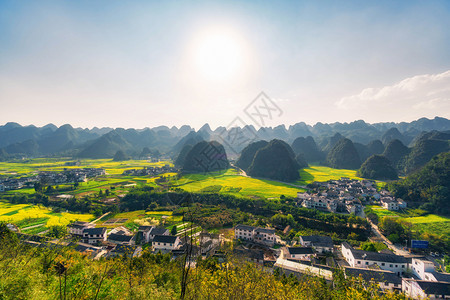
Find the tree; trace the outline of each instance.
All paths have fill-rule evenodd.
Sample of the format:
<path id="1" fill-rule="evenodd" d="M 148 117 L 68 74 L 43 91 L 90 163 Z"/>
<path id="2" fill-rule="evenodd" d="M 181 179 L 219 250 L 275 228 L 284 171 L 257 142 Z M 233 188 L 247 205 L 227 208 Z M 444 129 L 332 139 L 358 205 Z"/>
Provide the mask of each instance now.
<path id="1" fill-rule="evenodd" d="M 177 226 L 176 225 L 172 225 L 174 226 L 172 227 L 170 232 L 172 236 L 175 236 L 177 233 Z"/>

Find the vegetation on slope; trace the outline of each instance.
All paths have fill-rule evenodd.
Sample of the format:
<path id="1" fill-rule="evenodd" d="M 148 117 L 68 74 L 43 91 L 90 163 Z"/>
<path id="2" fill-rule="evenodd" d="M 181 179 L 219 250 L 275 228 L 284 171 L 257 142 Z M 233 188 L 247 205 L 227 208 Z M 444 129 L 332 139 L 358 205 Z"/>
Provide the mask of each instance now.
<path id="1" fill-rule="evenodd" d="M 380 180 L 394 180 L 399 178 L 396 171 L 392 166 L 391 162 L 385 157 L 381 155 L 373 155 L 367 159 L 362 165 L 357 174 L 362 177 L 371 179 Z"/>
<path id="2" fill-rule="evenodd" d="M 190 173 L 198 173 L 196 172 L 204 173 L 228 169 L 230 165 L 224 148 L 221 144 L 215 141 L 208 142 L 202 141 L 193 146 L 191 150 L 187 154 L 185 158 L 184 162 L 182 166 L 182 171 Z"/>
<path id="3" fill-rule="evenodd" d="M 250 166 L 252 163 L 255 155 L 258 150 L 268 145 L 267 141 L 262 140 L 250 144 L 241 151 L 241 154 L 239 158 L 236 163 L 236 166 L 246 171 L 247 171 Z"/>
<path id="4" fill-rule="evenodd" d="M 247 172 L 250 176 L 256 177 L 260 177 L 284 181 L 294 181 L 299 179 L 299 171 L 300 167 L 290 146 L 281 140 L 272 140 L 269 144 L 257 151 L 252 163 Z"/>
<path id="5" fill-rule="evenodd" d="M 420 207 L 427 211 L 450 216 L 450 152 L 445 152 L 436 156 L 421 169 L 415 173 L 410 175 L 406 178 L 397 182 L 390 183 L 388 186 L 395 196 L 403 199 L 407 201 L 409 206 L 416 207 Z"/>
<path id="6" fill-rule="evenodd" d="M 358 169 L 361 165 L 360 158 L 351 140 L 343 138 L 338 141 L 330 151 L 327 156 L 327 163 L 330 167 L 334 168 L 343 169 Z"/>

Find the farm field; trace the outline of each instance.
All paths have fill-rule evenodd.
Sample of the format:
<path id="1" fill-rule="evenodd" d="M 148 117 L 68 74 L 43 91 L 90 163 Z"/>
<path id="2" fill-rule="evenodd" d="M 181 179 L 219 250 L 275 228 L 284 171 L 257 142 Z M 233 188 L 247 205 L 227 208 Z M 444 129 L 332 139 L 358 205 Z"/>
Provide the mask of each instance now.
<path id="1" fill-rule="evenodd" d="M 168 227 L 175 225 L 181 224 L 182 216 L 172 216 L 172 211 L 150 211 L 139 210 L 135 211 L 120 213 L 115 215 L 111 218 L 97 222 L 97 226 L 101 226 L 109 228 L 112 228 L 120 226 L 124 226 L 128 228 L 133 230 L 137 229 L 140 225 L 159 225 L 164 216 L 166 216 L 163 226 Z"/>
<path id="2" fill-rule="evenodd" d="M 145 160 L 132 160 L 116 162 L 111 159 L 94 159 L 80 160 L 80 166 L 66 166 L 65 163 L 74 160 L 61 158 L 57 159 L 41 158 L 15 162 L 0 162 L 0 175 L 5 175 L 20 176 L 41 171 L 63 171 L 65 167 L 69 169 L 74 168 L 83 168 L 87 167 L 92 168 L 104 168 L 108 174 L 113 175 L 122 174 L 124 170 L 154 166 L 161 167 L 167 164 L 172 165 L 169 161 L 153 162 L 149 162 Z"/>
<path id="3" fill-rule="evenodd" d="M 0 201 L 0 221 L 13 222 L 21 228 L 23 228 L 39 224 L 44 224 L 44 226 L 62 225 L 66 225 L 74 221 L 92 221 L 95 217 L 91 214 L 80 214 L 63 212 L 57 213 L 47 208 L 35 205 L 25 204 L 12 204 Z"/>
<path id="4" fill-rule="evenodd" d="M 304 190 L 299 188 L 293 187 L 287 184 L 269 180 L 259 179 L 242 176 L 237 174 L 236 170 L 230 169 L 227 172 L 213 173 L 209 175 L 197 174 L 193 174 L 185 175 L 172 186 L 178 187 L 190 192 L 211 191 L 240 196 L 254 196 L 270 198 L 274 197 L 278 198 L 282 195 L 293 197 L 297 197 L 297 192 Z"/>
<path id="5" fill-rule="evenodd" d="M 390 211 L 379 206 L 372 205 L 374 206 L 366 206 L 373 209 L 374 213 L 380 218 L 388 216 L 389 217 L 396 217 L 407 222 L 411 223 L 413 226 L 413 230 L 418 232 L 431 234 L 438 235 L 450 236 L 450 218 L 432 214 L 421 216 L 408 217 L 412 214 L 410 209 L 403 212 L 398 212 Z"/>
<path id="6" fill-rule="evenodd" d="M 323 182 L 330 180 L 336 180 L 342 177 L 347 177 L 351 179 L 356 179 L 361 180 L 362 178 L 356 176 L 356 170 L 338 169 L 334 169 L 329 167 L 321 166 L 311 166 L 300 170 L 300 179 L 296 184 L 302 185 L 306 185 L 314 181 Z"/>

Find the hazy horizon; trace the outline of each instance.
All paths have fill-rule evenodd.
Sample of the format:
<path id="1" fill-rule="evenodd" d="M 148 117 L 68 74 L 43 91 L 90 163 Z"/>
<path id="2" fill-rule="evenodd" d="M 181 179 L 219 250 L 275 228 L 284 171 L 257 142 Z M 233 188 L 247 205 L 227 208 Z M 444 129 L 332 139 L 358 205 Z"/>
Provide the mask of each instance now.
<path id="1" fill-rule="evenodd" d="M 436 116 L 450 119 L 450 1 L 371 2 L 349 1 L 336 3 L 331 1 L 316 2 L 296 1 L 269 2 L 207 1 L 160 2 L 148 1 L 125 2 L 117 1 L 47 1 L 31 2 L 1 1 L 0 6 L 0 123 L 15 122 L 23 125 L 70 124 L 74 127 L 89 128 L 95 127 L 136 128 L 189 125 L 197 129 L 207 123 L 213 128 L 230 125 L 237 116 L 245 124 L 260 126 L 244 111 L 262 91 L 280 108 L 276 117 L 270 118 L 264 126 L 291 125 L 300 122 L 311 124 L 320 123 L 349 122 L 361 119 L 368 123 L 413 121 L 423 117 L 432 119 Z"/>

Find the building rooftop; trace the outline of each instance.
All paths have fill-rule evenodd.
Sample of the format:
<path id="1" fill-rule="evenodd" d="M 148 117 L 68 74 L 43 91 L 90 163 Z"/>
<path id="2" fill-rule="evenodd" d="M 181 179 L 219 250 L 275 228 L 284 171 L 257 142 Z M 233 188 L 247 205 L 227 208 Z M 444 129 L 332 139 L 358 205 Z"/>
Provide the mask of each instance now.
<path id="1" fill-rule="evenodd" d="M 444 282 L 438 282 L 426 281 L 418 280 L 416 282 L 425 293 L 429 295 L 450 295 L 450 283 Z"/>
<path id="2" fill-rule="evenodd" d="M 312 245 L 322 247 L 333 247 L 333 242 L 331 238 L 332 237 L 326 236 L 313 235 L 311 236 L 301 236 L 301 239 L 305 242 L 310 242 Z"/>
<path id="3" fill-rule="evenodd" d="M 175 243 L 177 236 L 165 235 L 155 235 L 153 242 L 171 243 Z"/>
<path id="4" fill-rule="evenodd" d="M 235 226 L 235 229 L 245 230 L 249 231 L 253 231 L 255 228 L 255 227 L 247 225 L 239 224 Z"/>
<path id="5" fill-rule="evenodd" d="M 104 227 L 101 227 L 97 228 L 87 228 L 83 230 L 83 233 L 87 233 L 89 235 L 102 235 L 106 232 L 106 228 Z"/>
<path id="6" fill-rule="evenodd" d="M 289 254 L 293 255 L 296 254 L 314 254 L 314 252 L 312 248 L 310 247 L 288 247 L 287 249 L 289 253 Z"/>

